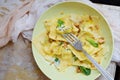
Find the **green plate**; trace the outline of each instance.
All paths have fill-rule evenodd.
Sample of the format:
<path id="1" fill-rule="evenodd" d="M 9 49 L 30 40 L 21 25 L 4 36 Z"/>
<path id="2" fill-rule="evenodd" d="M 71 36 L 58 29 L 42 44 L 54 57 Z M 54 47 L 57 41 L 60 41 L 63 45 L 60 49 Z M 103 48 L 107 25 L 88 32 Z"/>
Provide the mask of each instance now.
<path id="1" fill-rule="evenodd" d="M 104 60 L 103 58 L 102 63 L 101 65 L 105 68 L 107 68 L 111 60 L 113 47 L 113 43 L 112 34 L 108 24 L 103 16 L 96 10 L 92 7 L 86 4 L 78 2 L 62 2 L 64 3 L 60 3 L 55 5 L 47 10 L 40 18 L 37 22 L 33 32 L 33 35 L 32 40 L 33 40 L 35 36 L 39 34 L 45 30 L 43 22 L 46 19 L 48 19 L 61 16 L 60 12 L 64 12 L 64 14 L 70 14 L 72 13 L 83 15 L 87 14 L 85 15 L 98 16 L 100 18 L 98 22 L 98 26 L 99 24 L 101 28 L 100 29 L 102 30 L 100 30 L 102 34 L 105 38 L 106 39 L 105 46 L 109 47 L 108 48 L 106 51 L 105 55 L 104 56 Z M 83 74 L 79 73 L 76 73 L 73 67 L 68 68 L 65 72 L 61 72 L 57 71 L 57 70 L 53 65 L 51 66 L 37 50 L 33 44 L 32 42 L 32 45 L 33 55 L 37 64 L 43 73 L 48 77 L 53 80 L 93 80 L 97 78 L 100 74 L 97 70 L 92 70 L 91 75 L 87 76 Z"/>

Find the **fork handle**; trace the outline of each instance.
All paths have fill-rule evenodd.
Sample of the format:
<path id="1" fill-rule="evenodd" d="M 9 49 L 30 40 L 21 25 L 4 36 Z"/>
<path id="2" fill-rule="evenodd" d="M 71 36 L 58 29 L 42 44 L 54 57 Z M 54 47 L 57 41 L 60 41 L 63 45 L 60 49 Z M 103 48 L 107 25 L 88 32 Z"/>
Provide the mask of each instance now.
<path id="1" fill-rule="evenodd" d="M 85 50 L 82 50 L 83 52 L 86 56 L 94 65 L 99 71 L 99 73 L 100 71 L 102 75 L 108 80 L 114 80 L 110 73 L 108 72 L 101 66 L 88 54 Z"/>

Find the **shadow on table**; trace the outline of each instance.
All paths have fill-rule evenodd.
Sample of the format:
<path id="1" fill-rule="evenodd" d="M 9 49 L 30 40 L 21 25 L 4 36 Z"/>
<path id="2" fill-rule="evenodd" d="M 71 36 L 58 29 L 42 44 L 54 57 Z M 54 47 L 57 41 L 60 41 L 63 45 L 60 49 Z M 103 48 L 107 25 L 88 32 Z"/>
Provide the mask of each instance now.
<path id="1" fill-rule="evenodd" d="M 115 5 L 120 6 L 120 0 L 89 0 L 96 3 L 108 4 L 111 5 Z"/>
<path id="2" fill-rule="evenodd" d="M 117 66 L 116 71 L 115 80 L 120 80 L 120 67 Z"/>

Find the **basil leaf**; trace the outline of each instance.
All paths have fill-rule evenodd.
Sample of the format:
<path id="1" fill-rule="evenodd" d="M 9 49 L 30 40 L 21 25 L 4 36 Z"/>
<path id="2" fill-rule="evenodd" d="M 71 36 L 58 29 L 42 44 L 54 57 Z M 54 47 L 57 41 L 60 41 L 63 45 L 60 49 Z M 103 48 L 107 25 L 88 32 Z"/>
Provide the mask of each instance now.
<path id="1" fill-rule="evenodd" d="M 91 73 L 91 69 L 89 68 L 83 67 L 85 66 L 80 66 L 80 68 L 81 72 L 85 74 L 86 75 L 90 75 Z"/>
<path id="2" fill-rule="evenodd" d="M 59 24 L 56 26 L 60 27 L 64 24 L 64 23 L 65 22 L 60 19 L 58 19 L 57 23 Z"/>
<path id="3" fill-rule="evenodd" d="M 93 39 L 89 38 L 86 39 L 92 46 L 97 47 L 98 47 L 98 43 L 96 43 Z"/>

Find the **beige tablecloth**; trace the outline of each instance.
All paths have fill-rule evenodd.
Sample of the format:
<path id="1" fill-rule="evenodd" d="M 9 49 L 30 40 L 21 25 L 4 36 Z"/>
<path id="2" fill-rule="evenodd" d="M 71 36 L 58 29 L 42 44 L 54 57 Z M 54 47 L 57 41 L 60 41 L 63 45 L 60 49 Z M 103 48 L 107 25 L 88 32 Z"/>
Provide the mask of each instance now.
<path id="1" fill-rule="evenodd" d="M 31 49 L 31 42 L 32 32 L 36 22 L 42 13 L 51 6 L 59 2 L 65 1 L 69 1 L 67 0 L 1 0 L 0 3 L 0 23 L 1 21 L 0 28 L 0 71 L 0 80 L 49 80 L 40 70 L 37 66 L 34 60 Z M 112 29 L 115 44 L 114 51 L 112 61 L 108 69 L 108 70 L 112 75 L 114 78 L 116 68 L 116 64 L 118 64 L 119 66 L 120 60 L 120 50 L 119 52 L 120 46 L 120 34 L 119 36 L 120 29 L 120 25 L 119 21 L 120 17 L 120 7 L 115 6 L 103 5 L 91 3 L 90 1 L 86 0 L 73 0 L 76 1 L 81 1 L 94 7 L 102 13 L 106 18 L 110 24 Z M 98 80 L 105 80 L 104 77 L 101 76 Z"/>

